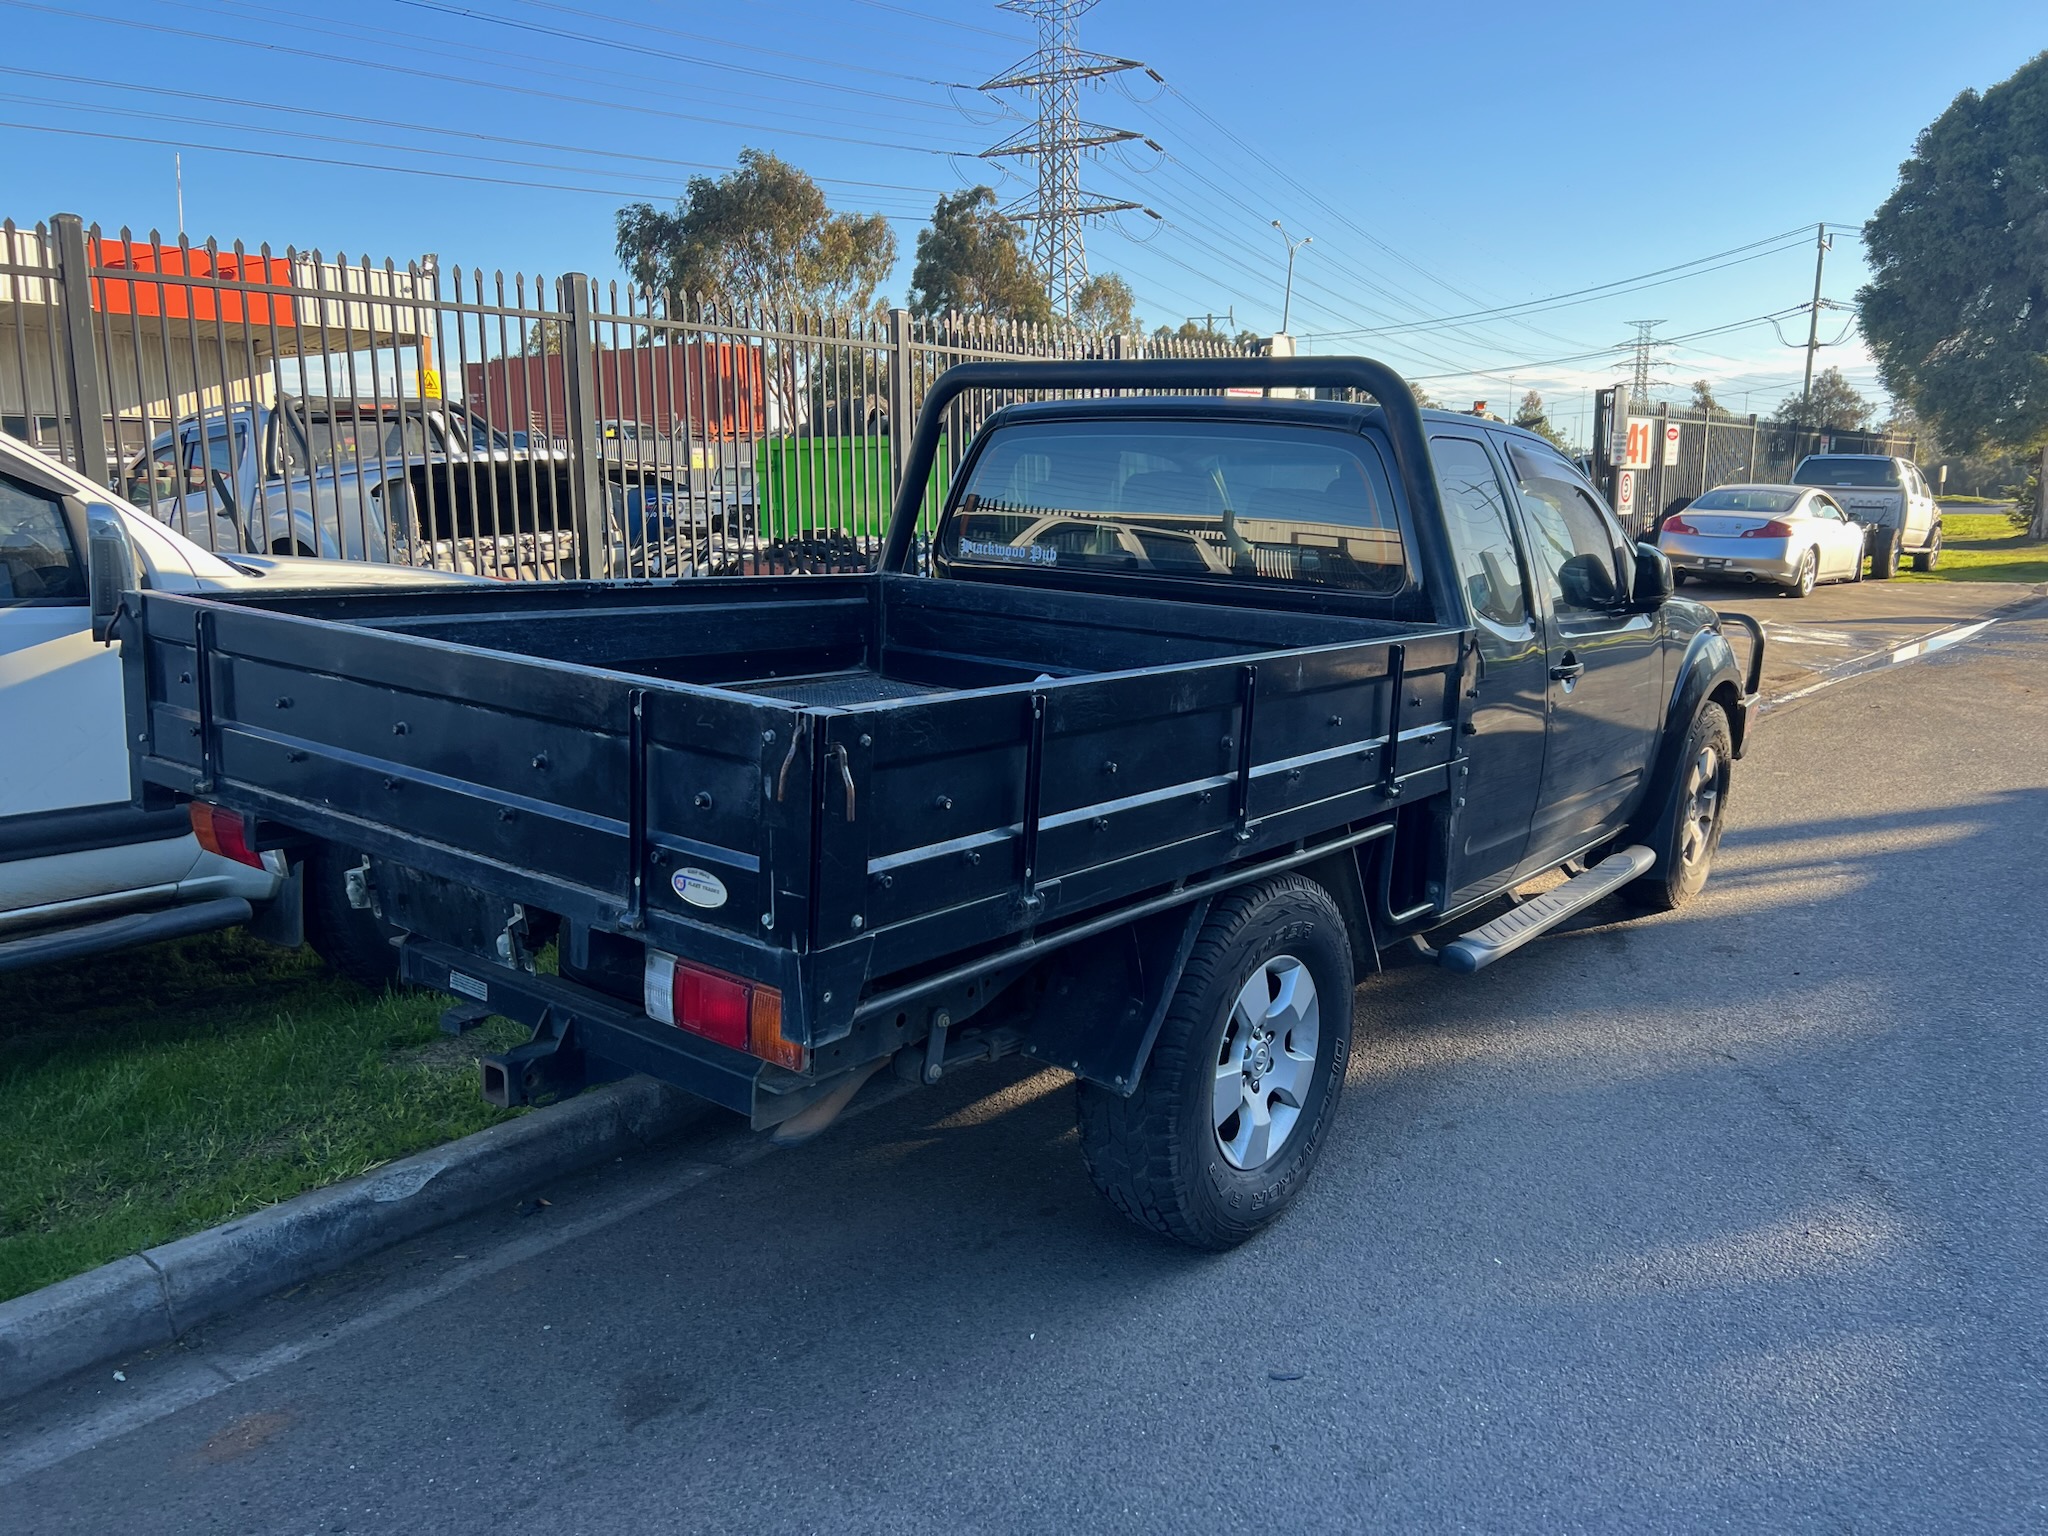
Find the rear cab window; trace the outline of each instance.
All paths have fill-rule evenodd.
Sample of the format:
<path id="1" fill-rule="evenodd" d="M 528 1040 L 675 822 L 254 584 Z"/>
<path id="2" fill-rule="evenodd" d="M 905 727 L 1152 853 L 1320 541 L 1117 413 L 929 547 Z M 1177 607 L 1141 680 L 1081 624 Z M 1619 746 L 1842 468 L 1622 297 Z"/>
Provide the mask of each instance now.
<path id="1" fill-rule="evenodd" d="M 1462 437 L 1440 436 L 1431 438 L 1431 450 L 1453 553 L 1468 605 L 1477 619 L 1506 634 L 1517 635 L 1528 628 L 1530 618 L 1526 585 L 1508 515 L 1505 493 L 1490 457 L 1479 441 Z"/>
<path id="2" fill-rule="evenodd" d="M 1805 486 L 1843 486 L 1865 488 L 1896 488 L 1901 484 L 1898 470 L 1892 459 L 1862 456 L 1813 456 L 1803 461 L 1794 473 L 1793 483 Z"/>
<path id="3" fill-rule="evenodd" d="M 1110 420 L 1023 421 L 1000 426 L 989 435 L 939 532 L 936 553 L 940 568 L 1024 569 L 1310 587 L 1386 596 L 1406 591 L 1412 583 L 1410 550 L 1384 461 L 1372 440 L 1353 432 L 1289 423 L 1129 418 Z"/>

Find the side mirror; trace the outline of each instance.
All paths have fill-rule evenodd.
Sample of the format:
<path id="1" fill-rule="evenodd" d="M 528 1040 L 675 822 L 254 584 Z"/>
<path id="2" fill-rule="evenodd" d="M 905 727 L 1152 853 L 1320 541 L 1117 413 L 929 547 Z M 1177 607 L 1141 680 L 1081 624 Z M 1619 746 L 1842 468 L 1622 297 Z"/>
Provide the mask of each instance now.
<path id="1" fill-rule="evenodd" d="M 1672 567 L 1667 556 L 1655 545 L 1639 542 L 1635 547 L 1634 590 L 1634 606 L 1643 611 L 1654 611 L 1674 595 L 1675 585 Z"/>
<path id="2" fill-rule="evenodd" d="M 88 574 L 92 639 L 103 644 L 112 640 L 115 619 L 120 609 L 124 592 L 140 586 L 134 550 L 117 516 L 101 509 L 89 513 Z"/>
<path id="3" fill-rule="evenodd" d="M 1557 574 L 1560 596 L 1567 605 L 1581 610 L 1594 611 L 1613 608 L 1618 598 L 1611 568 L 1596 555 L 1583 554 L 1571 557 L 1559 567 Z"/>

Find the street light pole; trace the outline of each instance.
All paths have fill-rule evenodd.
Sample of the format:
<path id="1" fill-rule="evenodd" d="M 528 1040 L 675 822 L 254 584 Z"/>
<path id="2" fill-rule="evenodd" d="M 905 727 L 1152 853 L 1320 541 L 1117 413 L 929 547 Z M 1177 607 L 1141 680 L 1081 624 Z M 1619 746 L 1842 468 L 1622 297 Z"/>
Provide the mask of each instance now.
<path id="1" fill-rule="evenodd" d="M 1312 237 L 1304 237 L 1298 241 L 1291 239 L 1278 219 L 1273 219 L 1270 225 L 1280 232 L 1288 251 L 1285 293 L 1283 301 L 1283 312 L 1280 334 L 1289 334 L 1289 320 L 1291 313 L 1291 296 L 1292 276 L 1296 252 L 1312 242 Z"/>

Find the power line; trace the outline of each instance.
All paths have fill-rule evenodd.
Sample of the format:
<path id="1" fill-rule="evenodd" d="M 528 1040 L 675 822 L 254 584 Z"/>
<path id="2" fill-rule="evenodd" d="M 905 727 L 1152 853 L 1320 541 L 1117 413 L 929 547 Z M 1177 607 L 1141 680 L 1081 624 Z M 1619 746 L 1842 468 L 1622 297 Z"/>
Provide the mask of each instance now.
<path id="1" fill-rule="evenodd" d="M 686 65 L 897 103 L 934 107 L 939 104 L 907 95 L 818 80 L 775 70 L 703 58 L 701 54 L 688 54 L 560 27 L 482 12 L 436 0 L 395 0 L 400 5 L 462 19 Z M 743 48 L 747 46 L 725 43 L 701 34 L 679 32 L 672 34 L 689 40 Z M 547 9 L 582 14 L 567 7 L 546 5 Z M 817 62 L 799 55 L 778 55 Z M 524 0 L 529 4 L 538 4 L 541 0 Z M 651 26 L 629 21 L 628 25 Z"/>
<path id="2" fill-rule="evenodd" d="M 1509 371 L 1517 372 L 1607 358 L 1628 350 L 1631 343 L 1619 343 L 1611 346 L 1571 355 L 1497 365 L 1490 369 L 1473 368 L 1462 372 L 1483 376 L 1503 376 Z M 1788 310 L 1782 310 L 1663 339 L 1660 344 L 1669 346 L 1766 324 L 1790 314 L 1803 312 L 1804 305 Z M 1461 372 L 1418 376 L 1417 381 L 1461 377 Z"/>
<path id="3" fill-rule="evenodd" d="M 292 104 L 243 99 L 230 96 L 0 65 L 0 73 L 106 90 L 125 91 L 221 106 L 232 106 L 390 130 L 442 136 L 516 147 L 556 150 L 577 155 L 627 160 L 688 170 L 731 171 L 731 164 L 678 159 L 607 148 L 527 139 L 435 125 L 336 112 Z M 835 185 L 936 196 L 939 189 L 913 185 L 820 176 L 812 179 Z M 28 97 L 12 97 L 19 101 L 78 111 L 122 111 L 73 101 L 50 101 Z M 282 130 L 216 122 L 214 128 L 256 132 L 278 132 Z M 423 149 L 379 145 L 412 153 L 430 153 Z"/>
<path id="4" fill-rule="evenodd" d="M 1194 166 L 1161 149 L 1168 177 L 1181 172 L 1204 185 L 1214 197 L 1236 205 L 1262 226 L 1269 222 L 1264 213 Z M 1335 248 L 1323 249 L 1323 262 L 1350 276 L 1355 284 L 1396 302 L 1395 296 L 1365 272 L 1349 263 Z M 1303 279 L 1303 287 L 1316 289 L 1369 314 L 1387 314 L 1350 293 L 1343 293 L 1311 275 Z M 1509 345 L 1503 340 L 1461 327 L 1445 327 L 1468 345 L 1491 349 Z M 1266 259 L 1265 250 L 1217 225 L 1206 226 L 1243 248 L 1262 264 Z M 1359 327 L 1353 330 L 1313 333 L 1310 336 L 1393 334 L 1396 327 Z M 1341 320 L 1347 315 L 1330 305 L 1318 303 L 1314 306 Z M 1569 346 L 1585 345 L 1575 339 L 1544 335 Z M 1440 356 L 1412 346 L 1410 350 L 1442 360 Z"/>
<path id="5" fill-rule="evenodd" d="M 132 18 L 105 16 L 27 0 L 0 0 L 1 5 L 62 16 L 81 17 L 144 31 L 236 46 L 264 52 L 378 71 L 445 84 L 455 84 L 584 106 L 597 106 L 673 120 L 787 134 L 866 147 L 952 158 L 960 151 L 826 132 L 821 130 L 780 127 L 661 108 L 630 100 L 602 102 L 568 93 L 370 59 L 299 48 L 276 42 L 200 32 Z"/>
<path id="6" fill-rule="evenodd" d="M 1472 304 L 1481 301 L 1450 283 L 1438 273 L 1406 256 L 1351 217 L 1345 209 L 1329 201 L 1208 111 L 1156 71 L 1148 70 L 1148 75 L 1168 93 L 1265 170 L 1266 174 L 1294 188 L 1327 216 L 1351 230 L 1392 259 L 1408 267 L 1430 281 Z M 1418 311 L 1427 313 L 1428 304 L 1410 290 L 1392 284 Z"/>
<path id="7" fill-rule="evenodd" d="M 567 74 L 584 81 L 617 81 L 633 92 L 645 92 L 652 82 L 644 69 L 624 70 L 537 54 L 530 46 L 516 50 L 497 48 L 475 41 L 468 27 L 460 38 L 427 38 L 415 30 L 399 31 L 350 20 L 324 26 L 308 20 L 301 10 L 249 0 L 216 0 L 213 6 L 197 0 L 158 0 L 158 4 L 195 12 L 214 20 L 224 11 L 236 23 L 255 17 L 275 18 L 285 31 L 335 38 L 350 44 L 367 44 L 403 57 L 418 54 L 423 43 L 449 58 L 489 64 L 494 68 L 539 75 L 552 84 Z M 809 123 L 821 112 L 845 112 L 858 114 L 852 126 L 865 128 L 882 121 L 910 122 L 921 131 L 936 125 L 859 102 L 790 103 L 788 110 L 803 110 Z M 701 84 L 691 85 L 693 101 L 757 108 L 767 101 L 760 89 Z M 678 62 L 712 71 L 745 69 L 691 54 Z M 948 107 L 938 101 L 901 97 L 902 104 L 942 114 Z M 805 89 L 835 90 L 830 83 L 792 76 L 788 82 Z M 607 46 L 604 39 L 591 39 L 596 47 Z M 214 39 L 216 34 L 188 34 Z"/>
<path id="8" fill-rule="evenodd" d="M 613 24 L 711 46 L 803 63 L 815 64 L 830 69 L 927 85 L 944 84 L 925 76 L 837 59 L 791 52 L 787 50 L 663 26 L 656 23 L 596 10 L 586 6 L 557 3 L 553 0 L 514 0 L 515 4 L 588 20 L 602 20 Z"/>
<path id="9" fill-rule="evenodd" d="M 1498 309 L 1444 316 L 1410 324 L 1385 327 L 1382 331 L 1421 329 L 1504 315 L 1509 310 L 1532 312 L 1597 301 L 1665 283 L 1653 280 L 1683 281 L 1744 262 L 1782 253 L 1805 239 L 1802 228 L 1641 274 L 1534 299 Z M 1321 333 L 1316 340 L 1345 335 L 1369 334 L 1363 331 Z"/>
<path id="10" fill-rule="evenodd" d="M 199 149 L 283 161 L 523 188 L 628 198 L 643 195 L 626 189 L 534 181 L 526 177 L 501 177 L 409 166 L 370 163 L 358 159 L 308 155 L 170 137 L 133 135 L 22 122 L 0 121 L 0 128 L 137 144 Z M 897 224 L 922 222 L 906 216 L 889 219 Z"/>
<path id="11" fill-rule="evenodd" d="M 1001 39 L 1007 42 L 1015 42 L 1014 34 L 949 17 L 940 16 L 891 3 L 886 0 L 855 0 L 853 2 L 878 10 L 902 15 L 930 23 L 948 26 Z"/>

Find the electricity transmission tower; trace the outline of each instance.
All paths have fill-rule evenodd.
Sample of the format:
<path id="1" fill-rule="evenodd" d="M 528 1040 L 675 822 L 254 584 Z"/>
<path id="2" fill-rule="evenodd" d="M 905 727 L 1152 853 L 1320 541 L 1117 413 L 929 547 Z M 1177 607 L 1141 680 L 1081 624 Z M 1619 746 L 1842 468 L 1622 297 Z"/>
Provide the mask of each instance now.
<path id="1" fill-rule="evenodd" d="M 1083 229 L 1086 220 L 1143 206 L 1090 194 L 1081 187 L 1081 164 L 1087 152 L 1142 137 L 1136 132 L 1086 122 L 1079 113 L 1081 84 L 1144 66 L 1134 61 L 1082 50 L 1077 43 L 1077 22 L 1098 0 L 1000 0 L 999 8 L 1031 18 L 1037 27 L 1038 47 L 1032 56 L 980 87 L 983 92 L 1032 91 L 1037 97 L 1036 122 L 986 151 L 981 157 L 1036 160 L 1036 192 L 1003 211 L 1006 217 L 1034 224 L 1031 258 L 1045 278 L 1055 312 L 1066 317 L 1087 276 Z"/>
<path id="2" fill-rule="evenodd" d="M 1636 333 L 1633 343 L 1633 358 L 1631 371 L 1630 402 L 1631 409 L 1646 410 L 1649 405 L 1649 391 L 1653 384 L 1664 382 L 1652 378 L 1656 349 L 1663 344 L 1653 338 L 1652 332 L 1663 320 L 1640 320 L 1630 322 Z"/>

